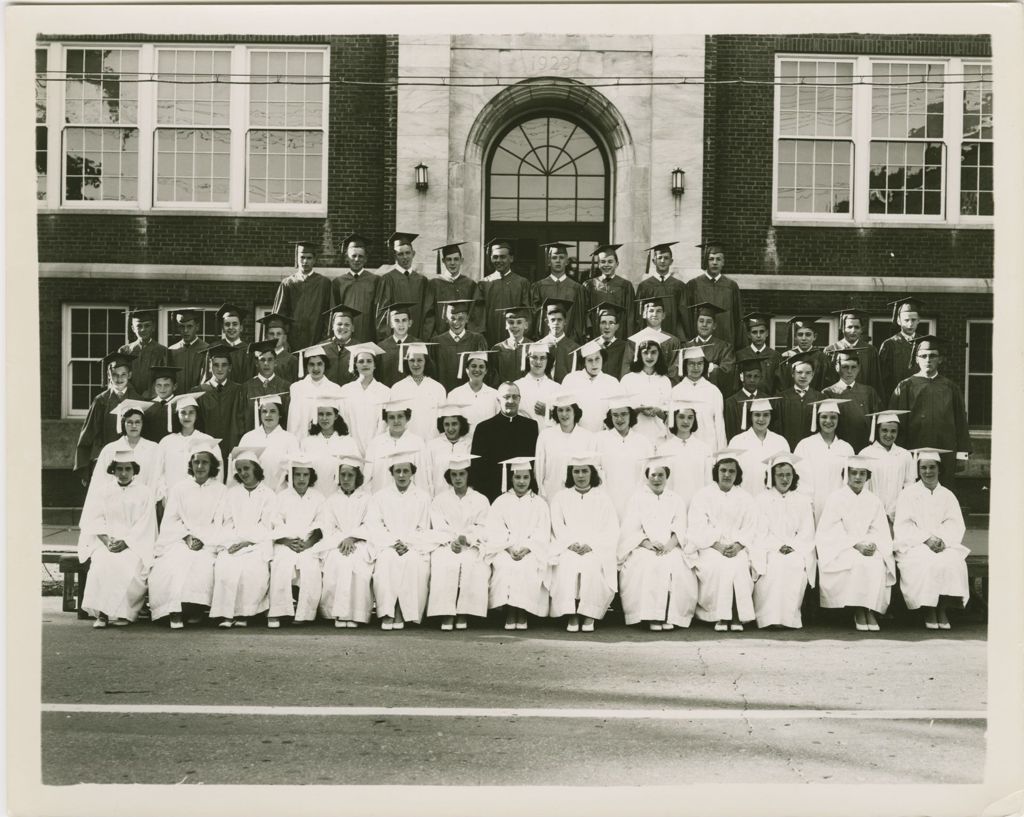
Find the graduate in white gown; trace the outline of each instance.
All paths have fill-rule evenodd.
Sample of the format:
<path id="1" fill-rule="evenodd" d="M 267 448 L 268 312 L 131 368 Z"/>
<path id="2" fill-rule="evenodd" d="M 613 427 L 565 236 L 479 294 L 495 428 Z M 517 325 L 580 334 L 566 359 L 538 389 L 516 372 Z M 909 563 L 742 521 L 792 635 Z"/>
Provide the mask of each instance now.
<path id="1" fill-rule="evenodd" d="M 437 345 L 424 343 L 401 344 L 400 353 L 405 355 L 405 365 L 408 375 L 394 384 L 391 389 L 391 400 L 407 400 L 413 411 L 409 429 L 426 441 L 432 440 L 437 434 L 435 423 L 438 407 L 447 401 L 447 392 L 440 382 L 426 375 L 428 345 Z"/>
<path id="2" fill-rule="evenodd" d="M 281 617 L 291 617 L 293 624 L 315 620 L 322 593 L 322 574 L 320 556 L 315 547 L 323 538 L 320 512 L 325 500 L 323 494 L 313 489 L 320 477 L 314 462 L 308 458 L 296 457 L 289 462 L 287 485 L 278 492 L 276 499 L 277 508 L 273 533 L 273 554 L 270 565 L 268 628 L 279 628 Z M 293 586 L 298 588 L 297 600 L 293 599 Z"/>
<path id="3" fill-rule="evenodd" d="M 903 490 L 896 504 L 895 533 L 895 554 L 900 576 L 900 588 L 909 610 L 924 609 L 926 629 L 951 629 L 946 609 L 952 601 L 959 607 L 966 603 L 969 595 L 969 585 L 966 558 L 970 551 L 962 544 L 966 529 L 959 503 L 953 493 L 939 483 L 941 455 L 949 452 L 942 449 L 914 449 L 920 479 Z"/>
<path id="4" fill-rule="evenodd" d="M 609 495 L 615 507 L 616 515 L 621 519 L 624 515 L 630 498 L 638 486 L 643 483 L 643 461 L 653 455 L 654 447 L 650 440 L 636 430 L 638 411 L 634 403 L 638 398 L 631 395 L 620 395 L 609 399 L 609 410 L 605 419 L 606 429 L 595 436 L 595 449 L 600 456 L 604 489 Z"/>
<path id="5" fill-rule="evenodd" d="M 603 618 L 617 589 L 617 546 L 619 534 L 619 521 L 608 493 L 602 488 L 598 470 L 600 455 L 595 452 L 584 452 L 570 457 L 564 488 L 551 499 L 551 514 L 553 547 L 550 614 L 553 618 L 568 615 L 567 632 L 593 632 L 595 621 Z"/>
<path id="6" fill-rule="evenodd" d="M 385 354 L 385 350 L 373 343 L 365 343 L 350 347 L 350 365 L 358 375 L 357 379 L 340 387 L 341 410 L 350 434 L 358 445 L 360 453 L 364 456 L 371 439 L 386 430 L 382 416 L 382 408 L 390 399 L 390 389 L 374 377 L 380 358 L 376 356 Z"/>
<path id="7" fill-rule="evenodd" d="M 769 430 L 772 414 L 772 401 L 782 399 L 777 397 L 766 397 L 742 401 L 741 430 L 729 443 L 730 448 L 743 451 L 739 458 L 744 475 L 743 488 L 755 498 L 766 490 L 766 469 L 765 460 L 777 454 L 790 453 L 789 444 L 783 436 Z"/>
<path id="8" fill-rule="evenodd" d="M 708 361 L 702 346 L 692 346 L 680 349 L 677 359 L 678 363 L 678 371 L 682 379 L 672 388 L 671 397 L 673 402 L 684 401 L 704 404 L 699 411 L 699 428 L 694 434 L 713 451 L 724 449 L 727 443 L 724 422 L 724 401 L 721 391 L 707 379 Z"/>
<path id="9" fill-rule="evenodd" d="M 696 576 L 697 550 L 686 538 L 687 512 L 685 500 L 667 487 L 673 460 L 669 457 L 654 456 L 647 459 L 642 470 L 647 483 L 635 491 L 629 502 L 621 525 L 617 555 L 620 566 L 619 586 L 626 625 L 648 620 L 651 631 L 672 630 L 675 626 L 689 627 L 695 612 L 698 594 L 698 582 Z"/>
<path id="10" fill-rule="evenodd" d="M 595 433 L 601 431 L 606 414 L 608 399 L 622 393 L 622 388 L 617 378 L 603 371 L 603 359 L 601 342 L 594 340 L 584 344 L 574 352 L 575 359 L 582 362 L 582 369 L 578 369 L 567 374 L 562 382 L 563 391 L 573 392 L 582 411 L 582 416 L 579 422 L 584 429 Z"/>
<path id="11" fill-rule="evenodd" d="M 556 424 L 540 432 L 537 439 L 535 464 L 540 496 L 549 502 L 560 491 L 564 488 L 565 472 L 569 459 L 574 454 L 594 449 L 594 435 L 579 424 L 583 413 L 577 397 L 570 392 L 563 392 L 551 398 L 550 416 Z"/>
<path id="12" fill-rule="evenodd" d="M 816 579 L 816 556 L 814 546 L 814 524 L 811 497 L 796 491 L 800 478 L 796 470 L 797 458 L 788 452 L 766 458 L 766 480 L 770 481 L 770 487 L 755 498 L 756 528 L 750 556 L 755 578 L 753 598 L 758 627 L 780 626 L 802 628 L 801 607 L 807 587 L 814 587 Z"/>
<path id="13" fill-rule="evenodd" d="M 456 404 L 446 403 L 437 407 L 436 427 L 440 433 L 427 443 L 427 459 L 429 464 L 431 492 L 434 496 L 449 492 L 450 486 L 443 475 L 449 469 L 449 462 L 453 456 L 464 457 L 470 455 L 471 445 L 471 438 L 469 434 L 469 423 L 466 414 L 466 407 Z"/>
<path id="14" fill-rule="evenodd" d="M 465 376 L 468 381 L 452 389 L 448 394 L 448 402 L 466 405 L 466 416 L 470 426 L 470 438 L 479 423 L 496 415 L 500 409 L 497 390 L 486 384 L 484 379 L 488 371 L 488 357 L 494 350 L 459 352 L 458 380 Z"/>
<path id="15" fill-rule="evenodd" d="M 697 575 L 699 583 L 698 603 L 696 614 L 701 621 L 715 622 L 715 631 L 743 631 L 743 623 L 755 619 L 752 597 L 753 585 L 750 569 L 750 554 L 756 529 L 756 516 L 753 497 L 741 488 L 744 474 L 737 458 L 741 452 L 725 449 L 715 453 L 712 475 L 713 483 L 697 492 L 689 506 L 687 539 L 698 551 Z"/>
<path id="16" fill-rule="evenodd" d="M 82 601 L 82 609 L 96 618 L 94 628 L 103 628 L 108 624 L 125 625 L 136 619 L 145 599 L 149 572 L 157 533 L 155 505 L 151 488 L 135 480 L 141 469 L 134 457 L 134 451 L 125 449 L 113 453 L 104 472 L 94 471 L 104 479 L 94 480 L 95 486 L 86 500 L 81 519 L 77 555 L 80 562 L 90 562 L 88 579 Z"/>
<path id="17" fill-rule="evenodd" d="M 856 454 L 848 443 L 837 436 L 840 415 L 839 404 L 847 401 L 839 399 L 824 399 L 812 404 L 811 436 L 802 439 L 797 445 L 793 453 L 798 457 L 798 472 L 800 476 L 800 491 L 812 497 L 816 526 L 819 522 L 829 496 L 844 485 L 843 468 L 847 458 Z"/>
<path id="18" fill-rule="evenodd" d="M 409 452 L 417 471 L 412 482 L 430 495 L 432 489 L 429 456 L 426 443 L 421 437 L 410 430 L 409 423 L 414 413 L 408 401 L 390 401 L 381 408 L 381 415 L 387 429 L 372 439 L 365 450 L 367 488 L 373 494 L 385 487 L 393 487 L 394 483 L 390 470 L 391 456 L 401 451 Z"/>
<path id="19" fill-rule="evenodd" d="M 639 412 L 636 431 L 646 437 L 656 446 L 669 437 L 667 422 L 671 398 L 672 384 L 667 374 L 667 363 L 662 343 L 670 341 L 672 337 L 649 327 L 630 337 L 634 353 L 634 359 L 630 364 L 630 371 L 622 376 L 620 383 L 624 392 L 635 395 Z"/>
<path id="20" fill-rule="evenodd" d="M 539 341 L 526 346 L 528 370 L 524 376 L 516 380 L 514 384 L 519 387 L 521 398 L 521 412 L 535 421 L 541 431 L 556 424 L 551 415 L 551 402 L 554 397 L 562 393 L 563 387 L 551 377 L 555 362 L 549 343 Z"/>
<path id="21" fill-rule="evenodd" d="M 695 494 L 712 482 L 713 451 L 695 433 L 700 427 L 700 411 L 706 404 L 690 401 L 673 401 L 669 417 L 671 435 L 657 444 L 655 453 L 671 458 L 670 473 L 668 488 L 683 497 L 688 506 Z"/>
<path id="22" fill-rule="evenodd" d="M 348 426 L 341 412 L 342 399 L 325 399 L 317 404 L 317 418 L 315 423 L 310 425 L 305 436 L 299 437 L 299 444 L 303 456 L 311 460 L 316 471 L 315 490 L 326 497 L 332 494 L 337 488 L 336 480 L 337 476 L 335 462 L 342 457 L 362 457 L 362 451 L 354 438 L 350 435 Z"/>
<path id="23" fill-rule="evenodd" d="M 314 547 L 322 556 L 323 587 L 320 604 L 321 616 L 334 619 L 336 628 L 353 628 L 369 622 L 373 603 L 371 584 L 374 557 L 368 542 L 364 524 L 371 493 L 364 486 L 363 459 L 355 457 L 340 457 L 337 463 L 338 477 L 338 491 L 327 498 L 321 511 L 323 539 Z"/>
<path id="24" fill-rule="evenodd" d="M 337 399 L 342 397 L 341 387 L 325 376 L 329 361 L 327 354 L 322 346 L 316 345 L 293 352 L 298 356 L 299 367 L 298 372 L 300 379 L 289 386 L 290 397 L 287 415 L 286 429 L 297 438 L 304 435 L 310 424 L 316 422 L 316 407 L 323 399 Z"/>
<path id="25" fill-rule="evenodd" d="M 251 398 L 258 421 L 255 428 L 245 433 L 240 440 L 238 448 L 260 448 L 260 462 L 266 484 L 274 492 L 278 491 L 287 476 L 286 470 L 288 462 L 300 453 L 300 446 L 296 435 L 286 430 L 280 425 L 282 405 L 280 395 L 273 394 Z M 233 472 L 234 466 L 229 454 L 228 469 Z"/>
<path id="26" fill-rule="evenodd" d="M 382 630 L 402 629 L 406 620 L 418 624 L 426 611 L 430 571 L 430 554 L 438 542 L 430 530 L 430 515 L 431 497 L 427 491 L 412 484 L 418 467 L 415 462 L 419 452 L 402 450 L 388 456 L 388 484 L 381 483 L 369 502 L 365 522 L 368 541 L 375 555 L 375 564 L 372 582 Z"/>
<path id="27" fill-rule="evenodd" d="M 550 577 L 549 563 L 552 553 L 550 509 L 546 501 L 538 495 L 531 457 L 517 457 L 502 461 L 502 491 L 491 506 L 487 519 L 485 559 L 490 562 L 492 569 L 489 592 L 489 605 L 491 609 L 504 606 L 506 610 L 505 630 L 527 630 L 529 614 L 542 617 L 548 616 Z"/>
<path id="28" fill-rule="evenodd" d="M 159 441 L 163 471 L 160 478 L 162 486 L 158 493 L 166 497 L 169 503 L 170 492 L 177 483 L 189 480 L 187 470 L 194 447 L 201 441 L 207 443 L 214 438 L 196 429 L 198 414 L 198 404 L 193 394 L 185 394 L 168 401 L 168 417 L 177 421 L 169 426 L 173 430 Z M 224 463 L 219 448 L 216 453 L 218 465 L 215 481 L 224 483 Z M 176 427 L 180 431 L 173 431 Z"/>
<path id="29" fill-rule="evenodd" d="M 258 448 L 238 448 L 233 450 L 228 457 L 234 468 L 233 482 L 226 492 L 222 505 L 224 532 L 214 565 L 214 589 L 210 613 L 211 618 L 221 618 L 218 627 L 247 626 L 248 618 L 266 611 L 269 606 L 269 564 L 273 551 L 273 532 L 276 519 L 276 494 L 266 483 Z"/>
<path id="30" fill-rule="evenodd" d="M 475 456 L 467 453 L 452 454 L 440 480 L 448 488 L 434 498 L 430 510 L 431 527 L 440 544 L 431 554 L 430 585 L 426 615 L 430 617 L 442 616 L 441 630 L 467 629 L 467 616 L 486 617 L 488 606 L 488 586 L 491 566 L 483 559 L 483 544 L 490 505 L 483 495 L 469 487 L 469 469 Z"/>
<path id="31" fill-rule="evenodd" d="M 868 489 L 882 500 L 890 524 L 894 523 L 897 501 L 905 487 L 914 483 L 916 479 L 915 462 L 910 452 L 896 443 L 901 421 L 900 417 L 911 412 L 904 410 L 889 410 L 868 415 L 872 418 L 869 434 L 869 444 L 858 453 L 875 460 Z"/>
<path id="32" fill-rule="evenodd" d="M 162 451 L 157 443 L 142 437 L 145 410 L 154 404 L 144 401 L 126 399 L 117 405 L 110 413 L 116 416 L 117 429 L 123 435 L 101 448 L 93 473 L 97 475 L 90 483 L 90 490 L 104 482 L 112 484 L 117 480 L 108 474 L 108 468 L 116 452 L 123 449 L 131 449 L 140 469 L 139 475 L 133 480 L 150 489 L 156 503 L 166 497 L 163 493 L 163 472 Z"/>
<path id="33" fill-rule="evenodd" d="M 182 629 L 185 623 L 198 624 L 212 603 L 215 557 L 223 535 L 221 520 L 221 505 L 228 489 L 219 479 L 221 453 L 218 439 L 192 434 L 191 455 L 182 480 L 175 482 L 168 492 L 167 504 L 154 553 L 155 559 L 149 578 L 149 602 L 153 621 L 168 616 L 171 629 Z"/>
<path id="34" fill-rule="evenodd" d="M 829 496 L 817 528 L 815 539 L 819 571 L 820 601 L 823 608 L 853 607 L 855 628 L 859 631 L 876 631 L 880 629 L 874 613 L 883 614 L 889 605 L 891 590 L 896 578 L 891 535 L 883 504 L 866 486 L 871 474 L 872 459 L 852 455 L 845 462 L 845 485 Z"/>

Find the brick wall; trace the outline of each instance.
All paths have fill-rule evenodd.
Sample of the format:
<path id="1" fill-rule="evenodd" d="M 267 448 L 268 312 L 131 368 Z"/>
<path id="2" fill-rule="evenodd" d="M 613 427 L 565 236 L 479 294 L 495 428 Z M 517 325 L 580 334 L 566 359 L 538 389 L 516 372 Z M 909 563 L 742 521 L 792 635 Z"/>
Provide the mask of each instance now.
<path id="1" fill-rule="evenodd" d="M 394 228 L 395 125 L 397 113 L 395 89 L 379 83 L 397 74 L 397 37 L 380 35 L 244 37 L 232 36 L 185 37 L 126 34 L 100 37 L 44 36 L 39 40 L 126 42 L 160 41 L 325 44 L 331 47 L 328 140 L 328 217 L 319 219 L 238 215 L 181 215 L 170 213 L 123 214 L 45 213 L 38 216 L 40 262 L 68 262 L 243 265 L 270 266 L 292 264 L 292 251 L 287 242 L 301 238 L 318 239 L 325 247 L 320 267 L 341 266 L 340 243 L 345 234 L 357 230 L 371 239 L 369 262 L 372 267 L 385 263 L 385 239 Z"/>
<path id="2" fill-rule="evenodd" d="M 927 229 L 774 226 L 772 220 L 773 96 L 770 85 L 706 85 L 705 96 L 704 234 L 717 236 L 729 244 L 729 267 L 733 272 L 779 274 L 941 276 L 988 277 L 992 275 L 993 234 L 991 230 L 935 228 Z M 929 35 L 889 36 L 851 34 L 828 36 L 717 36 L 707 37 L 705 65 L 708 80 L 773 80 L 776 52 L 990 57 L 991 45 L 988 36 Z"/>

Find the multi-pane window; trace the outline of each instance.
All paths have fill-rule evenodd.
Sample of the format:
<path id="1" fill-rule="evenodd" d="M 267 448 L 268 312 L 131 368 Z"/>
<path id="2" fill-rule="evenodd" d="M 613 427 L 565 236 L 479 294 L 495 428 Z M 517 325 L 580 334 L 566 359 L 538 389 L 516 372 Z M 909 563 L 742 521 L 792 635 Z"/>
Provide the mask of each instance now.
<path id="1" fill-rule="evenodd" d="M 964 215 L 992 216 L 994 211 L 993 196 L 993 134 L 992 127 L 993 105 L 991 68 L 988 64 L 964 64 L 963 122 L 963 140 L 961 144 L 961 175 L 960 210 Z"/>
<path id="2" fill-rule="evenodd" d="M 546 116 L 527 121 L 510 130 L 496 147 L 490 170 L 490 216 L 491 220 L 558 222 L 601 222 L 605 220 L 606 167 L 602 154 L 593 138 L 579 126 L 567 120 Z"/>
<path id="3" fill-rule="evenodd" d="M 853 164 L 852 115 L 852 80 L 853 63 L 846 61 L 785 60 L 780 63 L 777 208 L 783 212 L 822 213 L 849 213 L 851 204 L 851 181 Z"/>
<path id="4" fill-rule="evenodd" d="M 776 58 L 774 210 L 776 220 L 863 224 L 882 221 L 908 221 L 954 224 L 993 216 L 992 181 L 993 171 L 991 65 L 987 62 L 947 58 L 922 59 L 793 55 Z"/>
<path id="5" fill-rule="evenodd" d="M 992 421 L 993 355 L 993 325 L 991 321 L 969 321 L 967 325 L 967 352 L 966 385 L 965 391 L 968 425 L 974 427 L 991 427 Z"/>
<path id="6" fill-rule="evenodd" d="M 175 345 L 181 338 L 175 318 L 175 314 L 179 311 L 185 309 L 194 309 L 199 312 L 200 320 L 199 339 L 209 344 L 214 344 L 221 336 L 219 321 L 217 315 L 218 306 L 186 304 L 179 306 L 162 307 L 158 318 L 158 337 L 161 343 L 167 346 Z"/>
<path id="7" fill-rule="evenodd" d="M 64 128 L 64 201 L 136 201 L 138 197 L 139 156 L 138 103 L 138 73 L 139 53 L 137 49 L 70 48 L 65 51 Z"/>
<path id="8" fill-rule="evenodd" d="M 792 327 L 788 322 L 792 316 L 776 316 L 771 321 L 769 344 L 776 350 L 782 351 L 792 347 Z M 837 319 L 829 317 L 823 317 L 814 324 L 816 335 L 814 348 L 822 348 L 829 345 L 837 339 Z"/>
<path id="9" fill-rule="evenodd" d="M 126 308 L 122 306 L 65 304 L 62 325 L 64 329 L 63 355 L 66 375 L 64 379 L 64 416 L 82 416 L 86 414 L 92 401 L 107 385 L 102 358 L 126 343 Z"/>
<path id="10" fill-rule="evenodd" d="M 329 50 L 322 47 L 220 45 L 78 45 L 71 43 L 36 50 L 37 149 L 38 198 L 52 207 L 87 208 L 293 211 L 323 213 L 326 207 L 326 159 Z M 47 174 L 47 156 L 61 156 L 61 172 Z"/>
<path id="11" fill-rule="evenodd" d="M 157 202 L 227 203 L 229 196 L 231 163 L 230 84 L 231 52 L 227 50 L 159 49 L 157 53 L 158 79 L 157 92 L 156 167 L 155 197 Z"/>
<path id="12" fill-rule="evenodd" d="M 252 205 L 319 204 L 323 199 L 322 167 L 324 155 L 324 104 L 323 81 L 325 53 L 321 51 L 303 51 L 255 50 L 250 53 L 251 86 L 249 91 L 248 176 L 247 200 Z"/>

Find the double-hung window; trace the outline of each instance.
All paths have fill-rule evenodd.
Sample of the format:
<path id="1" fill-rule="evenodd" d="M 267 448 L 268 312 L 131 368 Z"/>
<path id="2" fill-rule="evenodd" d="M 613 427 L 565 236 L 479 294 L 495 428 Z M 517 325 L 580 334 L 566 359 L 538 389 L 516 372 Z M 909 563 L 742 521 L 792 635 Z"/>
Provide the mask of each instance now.
<path id="1" fill-rule="evenodd" d="M 62 323 L 62 353 L 65 375 L 63 379 L 63 416 L 68 417 L 85 417 L 94 397 L 107 387 L 106 374 L 102 361 L 103 357 L 127 342 L 126 306 L 106 304 L 64 304 Z"/>
<path id="2" fill-rule="evenodd" d="M 805 221 L 838 224 L 922 223 L 933 224 L 990 223 L 994 210 L 992 191 L 993 152 L 991 63 L 957 58 L 849 57 L 839 56 L 779 55 L 776 62 L 773 219 L 778 223 Z"/>

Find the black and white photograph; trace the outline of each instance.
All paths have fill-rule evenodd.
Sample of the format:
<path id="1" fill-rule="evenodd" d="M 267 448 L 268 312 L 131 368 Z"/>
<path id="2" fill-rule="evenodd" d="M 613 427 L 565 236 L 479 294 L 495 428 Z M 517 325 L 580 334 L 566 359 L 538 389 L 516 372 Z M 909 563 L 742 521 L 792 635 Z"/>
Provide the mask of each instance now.
<path id="1" fill-rule="evenodd" d="M 619 5 L 8 6 L 7 334 L 8 687 L 26 742 L 8 738 L 9 809 L 19 814 L 549 814 L 960 814 L 1021 812 L 1021 714 L 1020 353 L 1022 16 L 1020 4 Z"/>

